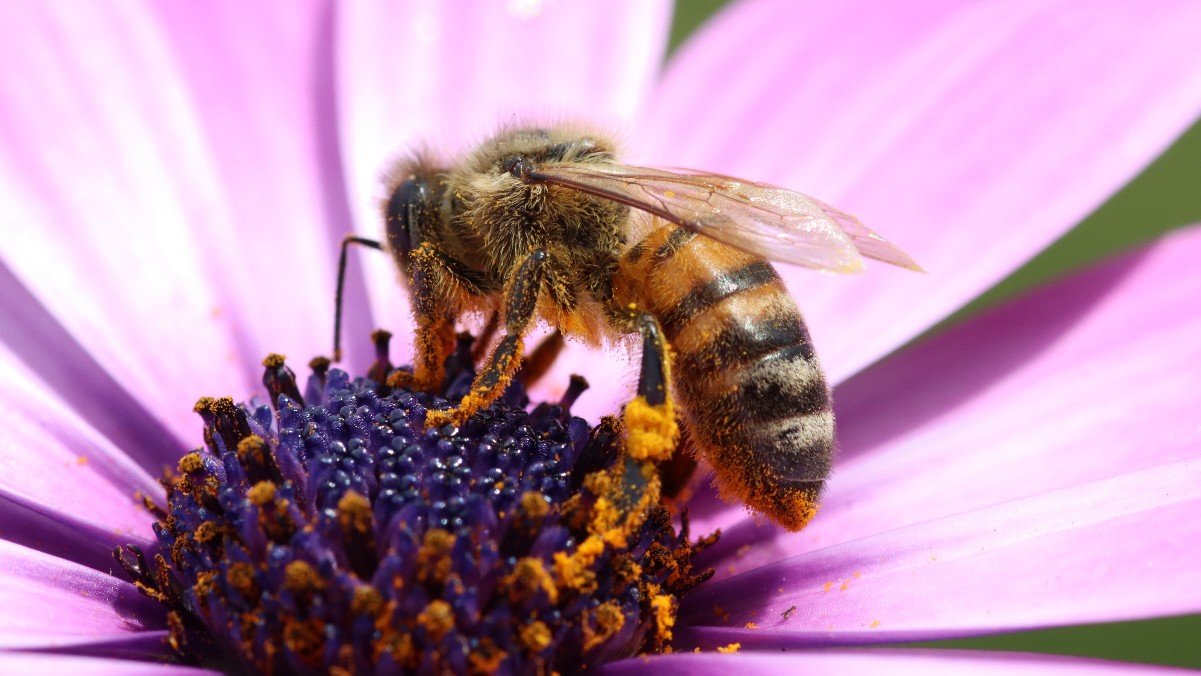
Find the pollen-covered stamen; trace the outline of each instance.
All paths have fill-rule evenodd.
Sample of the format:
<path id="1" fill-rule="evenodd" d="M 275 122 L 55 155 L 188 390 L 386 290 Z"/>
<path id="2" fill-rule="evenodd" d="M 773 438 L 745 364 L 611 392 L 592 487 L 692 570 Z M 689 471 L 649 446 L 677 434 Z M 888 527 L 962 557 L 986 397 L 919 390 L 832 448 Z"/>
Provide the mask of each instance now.
<path id="1" fill-rule="evenodd" d="M 235 448 L 242 439 L 252 434 L 245 411 L 237 406 L 229 396 L 211 400 L 208 412 L 213 417 L 213 429 L 212 434 L 219 453 L 223 454 Z"/>
<path id="2" fill-rule="evenodd" d="M 270 402 L 273 407 L 278 406 L 279 396 L 284 395 L 301 406 L 305 403 L 297 384 L 294 372 L 286 365 L 284 355 L 271 353 L 261 362 L 265 369 L 263 377 L 263 384 L 270 395 Z"/>
<path id="3" fill-rule="evenodd" d="M 337 519 L 342 533 L 343 543 L 351 569 L 362 579 L 370 579 L 378 564 L 374 534 L 375 526 L 373 522 L 372 505 L 366 497 L 353 490 L 347 490 L 337 504 Z"/>
<path id="4" fill-rule="evenodd" d="M 446 365 L 445 398 L 402 390 L 383 393 L 376 378 L 354 380 L 318 359 L 301 398 L 293 376 L 281 359 L 266 359 L 264 381 L 277 407 L 235 405 L 230 399 L 204 399 L 196 407 L 205 423 L 205 447 L 184 455 L 164 482 L 169 500 L 155 527 L 162 551 L 150 564 L 137 548 L 119 548 L 113 555 L 138 588 L 167 605 L 178 627 L 170 643 L 192 659 L 205 662 L 216 645 L 245 669 L 266 672 L 541 672 L 576 669 L 633 654 L 664 649 L 670 639 L 679 595 L 707 576 L 691 572 L 693 545 L 673 528 L 669 512 L 659 505 L 661 480 L 655 463 L 631 456 L 621 421 L 611 417 L 594 430 L 568 412 L 587 384 L 575 377 L 561 401 L 524 410 L 527 400 L 519 384 L 510 387 L 501 400 L 458 425 L 426 429 L 426 414 L 467 393 L 474 379 L 470 336 L 463 335 Z M 385 340 L 377 333 L 377 374 L 389 369 Z M 208 640 L 196 633 L 207 626 Z"/>

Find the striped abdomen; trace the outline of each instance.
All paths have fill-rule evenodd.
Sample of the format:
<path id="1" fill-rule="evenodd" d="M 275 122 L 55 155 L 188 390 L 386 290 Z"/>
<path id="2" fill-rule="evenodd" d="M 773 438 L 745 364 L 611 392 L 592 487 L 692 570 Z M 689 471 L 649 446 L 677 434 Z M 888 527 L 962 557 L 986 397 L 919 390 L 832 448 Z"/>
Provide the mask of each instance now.
<path id="1" fill-rule="evenodd" d="M 723 497 L 737 497 L 790 530 L 801 529 L 815 513 L 820 492 L 828 474 L 833 441 L 833 420 L 828 389 L 797 307 L 770 263 L 753 255 L 673 226 L 665 226 L 650 234 L 624 257 L 617 283 L 620 301 L 637 303 L 657 316 L 675 353 L 672 382 L 693 439 L 715 470 Z"/>

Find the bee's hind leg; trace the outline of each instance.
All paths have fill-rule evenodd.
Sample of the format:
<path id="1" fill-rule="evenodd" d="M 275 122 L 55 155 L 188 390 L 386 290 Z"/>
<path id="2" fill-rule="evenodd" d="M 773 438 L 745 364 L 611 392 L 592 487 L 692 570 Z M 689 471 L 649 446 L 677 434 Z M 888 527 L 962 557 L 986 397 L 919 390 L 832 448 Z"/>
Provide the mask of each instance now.
<path id="1" fill-rule="evenodd" d="M 636 323 L 643 339 L 640 373 L 636 397 L 626 405 L 623 411 L 623 421 L 626 438 L 626 451 L 635 459 L 662 461 L 671 457 L 679 439 L 679 430 L 669 389 L 671 361 L 670 348 L 657 321 L 652 315 L 643 313 L 637 317 Z"/>
<path id="2" fill-rule="evenodd" d="M 455 408 L 429 411 L 425 422 L 428 427 L 450 424 L 460 425 L 477 412 L 488 406 L 502 395 L 521 365 L 524 347 L 522 337 L 535 315 L 538 297 L 546 275 L 544 269 L 548 256 L 543 250 L 535 250 L 520 263 L 509 280 L 503 302 L 503 314 L 505 333 L 478 372 L 469 392 Z"/>

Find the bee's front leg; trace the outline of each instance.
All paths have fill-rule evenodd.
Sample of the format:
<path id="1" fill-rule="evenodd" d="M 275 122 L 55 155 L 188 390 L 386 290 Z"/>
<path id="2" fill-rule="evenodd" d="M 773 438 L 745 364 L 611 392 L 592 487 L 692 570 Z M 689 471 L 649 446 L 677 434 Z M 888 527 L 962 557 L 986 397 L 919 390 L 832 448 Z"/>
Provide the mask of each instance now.
<path id="1" fill-rule="evenodd" d="M 669 389 L 670 375 L 670 348 L 657 321 L 652 315 L 644 313 L 637 316 L 636 323 L 643 339 L 640 373 L 636 397 L 626 405 L 623 411 L 623 422 L 626 438 L 626 449 L 632 458 L 642 460 L 663 461 L 670 458 L 679 441 L 679 430 Z"/>
<path id="2" fill-rule="evenodd" d="M 470 391 L 455 408 L 429 411 L 426 420 L 427 427 L 449 424 L 460 425 L 478 411 L 488 406 L 504 392 L 521 364 L 524 348 L 522 337 L 534 317 L 538 298 L 544 284 L 547 254 L 540 249 L 530 254 L 517 266 L 507 283 L 503 303 L 505 334 L 490 354 L 475 378 Z"/>
<path id="3" fill-rule="evenodd" d="M 423 243 L 409 257 L 410 283 L 413 296 L 413 309 L 416 326 L 414 345 L 414 367 L 412 373 L 396 370 L 388 377 L 387 386 L 433 393 L 442 388 L 445 375 L 445 362 L 455 346 L 454 315 L 455 299 L 447 297 L 447 289 L 459 289 L 464 286 L 459 283 L 454 270 L 446 265 L 446 256 L 442 254 L 431 243 Z"/>

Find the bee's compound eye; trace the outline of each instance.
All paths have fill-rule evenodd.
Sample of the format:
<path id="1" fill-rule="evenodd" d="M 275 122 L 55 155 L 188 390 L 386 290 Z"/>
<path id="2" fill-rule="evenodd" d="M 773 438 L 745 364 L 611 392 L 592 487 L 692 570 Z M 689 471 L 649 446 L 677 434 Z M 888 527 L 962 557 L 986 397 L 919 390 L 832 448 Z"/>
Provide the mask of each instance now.
<path id="1" fill-rule="evenodd" d="M 386 210 L 386 232 L 390 246 L 406 256 L 413 248 L 421 243 L 423 223 L 433 215 L 432 193 L 428 183 L 424 178 L 414 177 L 398 183 L 389 199 Z"/>
<path id="2" fill-rule="evenodd" d="M 506 159 L 502 164 L 503 170 L 524 182 L 528 182 L 530 173 L 533 171 L 533 165 L 525 156 L 517 155 Z"/>

